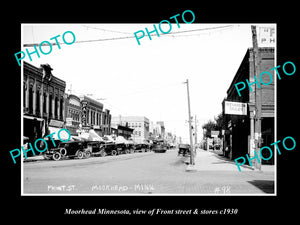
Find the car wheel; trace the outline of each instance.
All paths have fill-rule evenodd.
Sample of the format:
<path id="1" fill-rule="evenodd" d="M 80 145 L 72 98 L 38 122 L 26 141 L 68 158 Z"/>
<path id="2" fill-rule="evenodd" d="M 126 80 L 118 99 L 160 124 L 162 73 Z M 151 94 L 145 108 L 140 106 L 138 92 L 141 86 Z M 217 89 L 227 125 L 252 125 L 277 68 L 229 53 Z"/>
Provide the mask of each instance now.
<path id="1" fill-rule="evenodd" d="M 86 158 L 92 157 L 91 156 L 91 152 L 90 151 L 86 151 L 85 154 Z"/>
<path id="2" fill-rule="evenodd" d="M 65 148 L 61 148 L 60 151 L 60 153 L 62 157 L 65 156 L 66 156 L 67 152 L 67 150 Z"/>
<path id="3" fill-rule="evenodd" d="M 78 159 L 83 159 L 84 155 L 84 153 L 83 152 L 79 150 L 78 152 L 77 150 L 77 154 L 76 154 Z"/>
<path id="4" fill-rule="evenodd" d="M 61 154 L 59 152 L 55 152 L 52 156 L 53 160 L 58 161 L 61 159 Z"/>
<path id="5" fill-rule="evenodd" d="M 118 151 L 116 150 L 112 150 L 111 153 L 111 155 L 116 156 L 118 153 Z"/>

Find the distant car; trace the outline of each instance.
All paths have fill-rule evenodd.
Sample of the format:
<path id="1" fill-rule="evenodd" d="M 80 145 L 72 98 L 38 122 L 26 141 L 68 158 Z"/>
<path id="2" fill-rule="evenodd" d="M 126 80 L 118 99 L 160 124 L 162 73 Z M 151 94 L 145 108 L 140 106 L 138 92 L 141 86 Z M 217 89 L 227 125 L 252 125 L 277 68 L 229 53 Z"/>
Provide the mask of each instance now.
<path id="1" fill-rule="evenodd" d="M 85 150 L 91 152 L 91 155 L 97 156 L 101 155 L 99 156 L 106 156 L 100 153 L 102 153 L 100 148 L 102 143 L 103 145 L 104 143 L 105 142 L 95 141 L 85 141 L 84 146 L 85 144 Z"/>
<path id="2" fill-rule="evenodd" d="M 178 149 L 178 155 L 182 154 L 184 157 L 185 155 L 190 153 L 190 145 L 188 144 L 179 144 L 178 147 L 179 151 Z"/>
<path id="3" fill-rule="evenodd" d="M 152 148 L 153 152 L 158 153 L 165 153 L 167 151 L 168 147 L 164 140 L 154 140 L 153 143 Z"/>
<path id="4" fill-rule="evenodd" d="M 117 145 L 114 143 L 103 143 L 105 144 L 101 144 L 100 148 L 101 156 L 110 155 L 118 155 Z"/>
<path id="5" fill-rule="evenodd" d="M 119 155 L 120 154 L 124 154 L 129 153 L 129 149 L 127 147 L 125 143 L 118 143 L 114 144 L 116 145 L 117 154 Z"/>
<path id="6" fill-rule="evenodd" d="M 219 143 L 217 143 L 213 145 L 213 149 L 216 150 L 220 150 L 220 146 L 221 147 Z"/>
<path id="7" fill-rule="evenodd" d="M 53 160 L 57 161 L 61 159 L 62 158 L 68 157 L 69 158 L 75 158 L 82 159 L 85 157 L 90 157 L 91 153 L 90 151 L 85 149 L 85 147 L 84 142 L 80 141 L 70 141 L 68 142 L 62 142 L 58 143 L 57 147 L 52 148 L 48 149 L 45 153 L 45 158 L 53 159 Z"/>
<path id="8" fill-rule="evenodd" d="M 134 152 L 145 152 L 150 151 L 150 145 L 142 143 L 140 144 L 134 144 L 133 148 L 134 150 Z"/>

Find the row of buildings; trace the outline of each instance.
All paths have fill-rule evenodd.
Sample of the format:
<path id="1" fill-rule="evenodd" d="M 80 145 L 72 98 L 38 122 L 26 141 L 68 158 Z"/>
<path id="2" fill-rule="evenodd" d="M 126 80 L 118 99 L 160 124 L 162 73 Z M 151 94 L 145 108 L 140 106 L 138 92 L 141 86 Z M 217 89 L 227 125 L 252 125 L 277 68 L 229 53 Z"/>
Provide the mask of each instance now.
<path id="1" fill-rule="evenodd" d="M 24 61 L 23 64 L 23 136 L 28 137 L 30 142 L 54 132 L 56 132 L 63 127 L 68 129 L 73 136 L 77 136 L 81 132 L 85 132 L 92 129 L 101 137 L 105 135 L 122 136 L 126 139 L 131 139 L 136 142 L 141 143 L 156 138 L 165 138 L 173 142 L 175 137 L 170 133 L 165 132 L 164 122 L 160 122 L 154 123 L 147 118 L 142 116 L 112 117 L 109 109 L 104 109 L 104 105 L 98 101 L 85 95 L 75 95 L 70 93 L 66 93 L 66 82 L 53 75 L 51 71 L 53 70 L 49 64 L 43 64 L 38 68 Z"/>
<path id="2" fill-rule="evenodd" d="M 275 128 L 274 130 L 275 120 L 274 113 L 275 109 L 274 104 L 274 91 L 276 75 L 274 74 L 272 83 L 268 85 L 261 85 L 261 90 L 255 90 L 251 92 L 249 88 L 244 89 L 241 96 L 239 96 L 234 85 L 239 82 L 245 82 L 246 78 L 251 83 L 255 81 L 254 77 L 253 48 L 249 48 L 246 53 L 227 91 L 227 95 L 222 103 L 224 123 L 223 124 L 224 149 L 226 149 L 226 156 L 232 159 L 248 154 L 249 156 L 253 155 L 254 141 L 255 131 L 255 120 L 261 119 L 261 146 L 268 146 L 275 141 L 274 136 Z M 264 71 L 270 71 L 271 68 L 275 67 L 274 60 L 275 56 L 273 47 L 260 47 L 258 53 L 258 57 L 260 61 L 258 65 L 258 71 L 256 71 L 256 76 L 257 76 Z M 244 115 L 240 115 L 226 114 L 225 109 L 225 101 L 243 103 L 247 105 Z M 260 91 L 261 95 L 261 118 L 257 118 L 257 97 Z M 272 157 L 268 160 L 263 160 L 263 164 L 274 164 L 274 157 Z M 273 156 L 274 154 L 274 146 L 273 148 Z M 268 155 L 263 157 L 268 158 Z M 251 86 L 254 89 L 254 85 Z"/>
<path id="3" fill-rule="evenodd" d="M 66 82 L 53 75 L 51 66 L 47 64 L 43 64 L 38 68 L 24 61 L 23 66 L 23 136 L 29 137 L 29 142 L 44 136 L 50 133 L 55 132 L 64 127 L 68 129 L 72 135 L 78 135 L 78 129 L 93 129 L 101 136 L 106 134 L 110 134 L 111 115 L 109 110 L 103 108 L 103 104 L 84 95 L 78 96 L 72 94 L 68 94 L 65 92 L 66 86 Z"/>
<path id="4" fill-rule="evenodd" d="M 118 117 L 112 117 L 111 123 L 112 133 L 118 135 L 121 133 L 125 138 L 129 138 L 131 136 L 132 140 L 138 143 L 142 143 L 148 140 L 151 140 L 159 138 L 167 140 L 170 142 L 175 142 L 175 136 L 170 133 L 165 131 L 165 126 L 163 121 L 159 121 L 155 123 L 147 118 L 143 116 L 123 116 L 119 115 Z"/>

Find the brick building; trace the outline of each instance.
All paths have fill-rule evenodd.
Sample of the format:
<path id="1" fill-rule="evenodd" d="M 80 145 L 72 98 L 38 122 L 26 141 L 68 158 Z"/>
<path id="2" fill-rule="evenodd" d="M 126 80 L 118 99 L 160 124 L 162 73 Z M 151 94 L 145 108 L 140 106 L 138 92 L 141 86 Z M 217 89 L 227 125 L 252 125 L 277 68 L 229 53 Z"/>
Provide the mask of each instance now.
<path id="1" fill-rule="evenodd" d="M 70 131 L 71 135 L 73 135 L 77 136 L 78 134 L 76 131 L 78 130 L 81 122 L 82 112 L 82 108 L 81 104 L 80 99 L 79 97 L 73 94 L 66 94 L 65 97 L 65 114 L 66 128 Z"/>
<path id="2" fill-rule="evenodd" d="M 53 75 L 51 71 L 53 70 L 49 64 L 40 64 L 40 69 L 24 61 L 23 64 L 23 135 L 29 138 L 29 142 L 32 142 L 36 139 L 42 137 L 50 132 L 50 128 L 59 128 L 63 127 L 64 121 L 64 110 L 65 104 L 64 97 L 66 82 Z"/>
<path id="3" fill-rule="evenodd" d="M 255 90 L 251 92 L 248 87 L 241 92 L 241 96 L 239 96 L 235 87 L 235 84 L 239 82 L 247 82 L 244 80 L 248 79 L 250 83 L 254 82 L 254 72 L 253 53 L 253 49 L 249 47 L 236 73 L 230 86 L 227 91 L 227 97 L 222 101 L 223 113 L 225 119 L 223 127 L 225 131 L 224 140 L 224 149 L 227 147 L 230 151 L 226 154 L 229 158 L 234 159 L 240 156 L 245 156 L 245 154 L 250 154 L 250 144 L 251 130 L 254 131 L 255 100 Z M 261 85 L 262 101 L 262 110 L 261 127 L 263 143 L 262 144 L 263 146 L 267 145 L 268 146 L 274 142 L 274 126 L 275 122 L 274 113 L 274 84 L 276 77 L 275 73 L 272 72 L 273 76 L 273 80 L 271 84 L 267 85 Z M 258 53 L 260 59 L 259 68 L 256 75 L 258 79 L 258 75 L 264 71 L 270 71 L 271 68 L 275 67 L 274 62 L 274 48 L 268 48 L 260 48 Z M 226 114 L 224 109 L 225 101 L 247 103 L 247 115 L 232 115 Z M 274 156 L 271 159 L 267 161 L 263 161 L 263 163 L 274 164 Z M 265 83 L 268 83 L 270 78 L 263 78 Z M 268 155 L 263 157 L 268 158 Z M 254 89 L 254 85 L 252 85 L 253 89 Z"/>
<path id="4" fill-rule="evenodd" d="M 128 127 L 133 129 L 132 138 L 136 143 L 142 143 L 149 140 L 149 119 L 143 116 L 127 116 L 123 117 L 119 116 L 120 117 L 113 117 L 112 119 L 112 123 L 117 124 L 124 126 L 128 126 Z"/>
<path id="5" fill-rule="evenodd" d="M 106 109 L 103 109 L 103 104 L 87 96 L 83 95 L 79 96 L 81 104 L 82 110 L 81 122 L 83 128 L 94 129 L 96 133 L 100 136 L 109 135 L 111 132 L 111 117 L 110 110 Z"/>

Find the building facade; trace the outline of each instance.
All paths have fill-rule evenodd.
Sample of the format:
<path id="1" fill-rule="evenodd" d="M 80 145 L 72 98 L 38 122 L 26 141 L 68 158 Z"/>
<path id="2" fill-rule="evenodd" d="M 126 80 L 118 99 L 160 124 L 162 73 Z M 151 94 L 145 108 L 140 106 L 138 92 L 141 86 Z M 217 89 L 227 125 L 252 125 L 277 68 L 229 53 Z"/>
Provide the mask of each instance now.
<path id="1" fill-rule="evenodd" d="M 145 117 L 141 116 L 130 116 L 122 117 L 124 116 L 121 116 L 117 117 L 112 117 L 112 123 L 118 124 L 123 126 L 127 126 L 132 129 L 133 129 L 132 138 L 136 143 L 142 143 L 149 140 L 149 119 Z"/>
<path id="2" fill-rule="evenodd" d="M 106 109 L 103 109 L 103 104 L 87 96 L 83 95 L 79 96 L 79 97 L 81 104 L 82 114 L 81 119 L 82 127 L 86 129 L 94 129 L 95 131 L 99 136 L 110 135 L 111 131 L 111 117 L 110 110 Z"/>
<path id="3" fill-rule="evenodd" d="M 151 139 L 157 139 L 157 138 L 161 139 L 165 139 L 166 137 L 166 135 L 164 123 L 163 121 L 159 121 L 155 123 L 152 120 L 150 123 L 150 132 L 149 134 Z"/>
<path id="4" fill-rule="evenodd" d="M 223 127 L 224 131 L 224 149 L 227 149 L 224 154 L 232 159 L 249 154 L 253 151 L 253 140 L 251 140 L 254 135 L 256 114 L 256 97 L 259 92 L 255 90 L 254 85 L 251 86 L 253 90 L 252 92 L 248 87 L 241 92 L 241 96 L 239 96 L 235 87 L 235 84 L 239 82 L 246 82 L 247 78 L 250 84 L 255 81 L 254 76 L 253 49 L 249 48 L 246 53 L 230 86 L 227 91 L 227 96 L 222 103 L 223 109 L 224 123 Z M 274 126 L 275 122 L 274 113 L 274 84 L 276 77 L 275 73 L 273 73 L 273 81 L 268 85 L 261 85 L 262 108 L 261 123 L 262 146 L 269 145 L 274 142 Z M 271 68 L 275 67 L 274 62 L 274 48 L 259 48 L 258 54 L 259 54 L 260 61 L 256 75 L 258 80 L 259 74 L 265 71 L 270 71 Z M 238 102 L 247 104 L 247 111 L 246 115 L 235 115 L 225 114 L 225 101 Z M 274 164 L 274 157 L 271 157 L 271 159 L 267 161 L 262 162 L 266 164 Z M 264 83 L 268 83 L 271 80 L 263 80 Z M 264 155 L 265 159 L 269 156 Z"/>
<path id="5" fill-rule="evenodd" d="M 79 97 L 73 94 L 65 94 L 65 122 L 66 128 L 70 131 L 71 135 L 77 136 L 78 135 L 77 131 L 80 127 L 82 114 L 82 109 L 81 102 Z"/>
<path id="6" fill-rule="evenodd" d="M 112 123 L 111 126 L 111 135 L 120 136 L 124 137 L 127 141 L 128 140 L 132 138 L 133 131 L 134 129 L 128 127 L 128 125 L 124 126 L 123 125 L 115 124 Z"/>
<path id="7" fill-rule="evenodd" d="M 41 64 L 40 69 L 24 61 L 23 64 L 23 135 L 29 138 L 29 142 L 31 142 L 50 133 L 50 128 L 54 127 L 59 128 L 63 127 L 65 118 L 64 112 L 65 110 L 65 102 L 64 98 L 66 82 L 54 76 L 51 71 L 53 70 L 49 64 Z"/>

